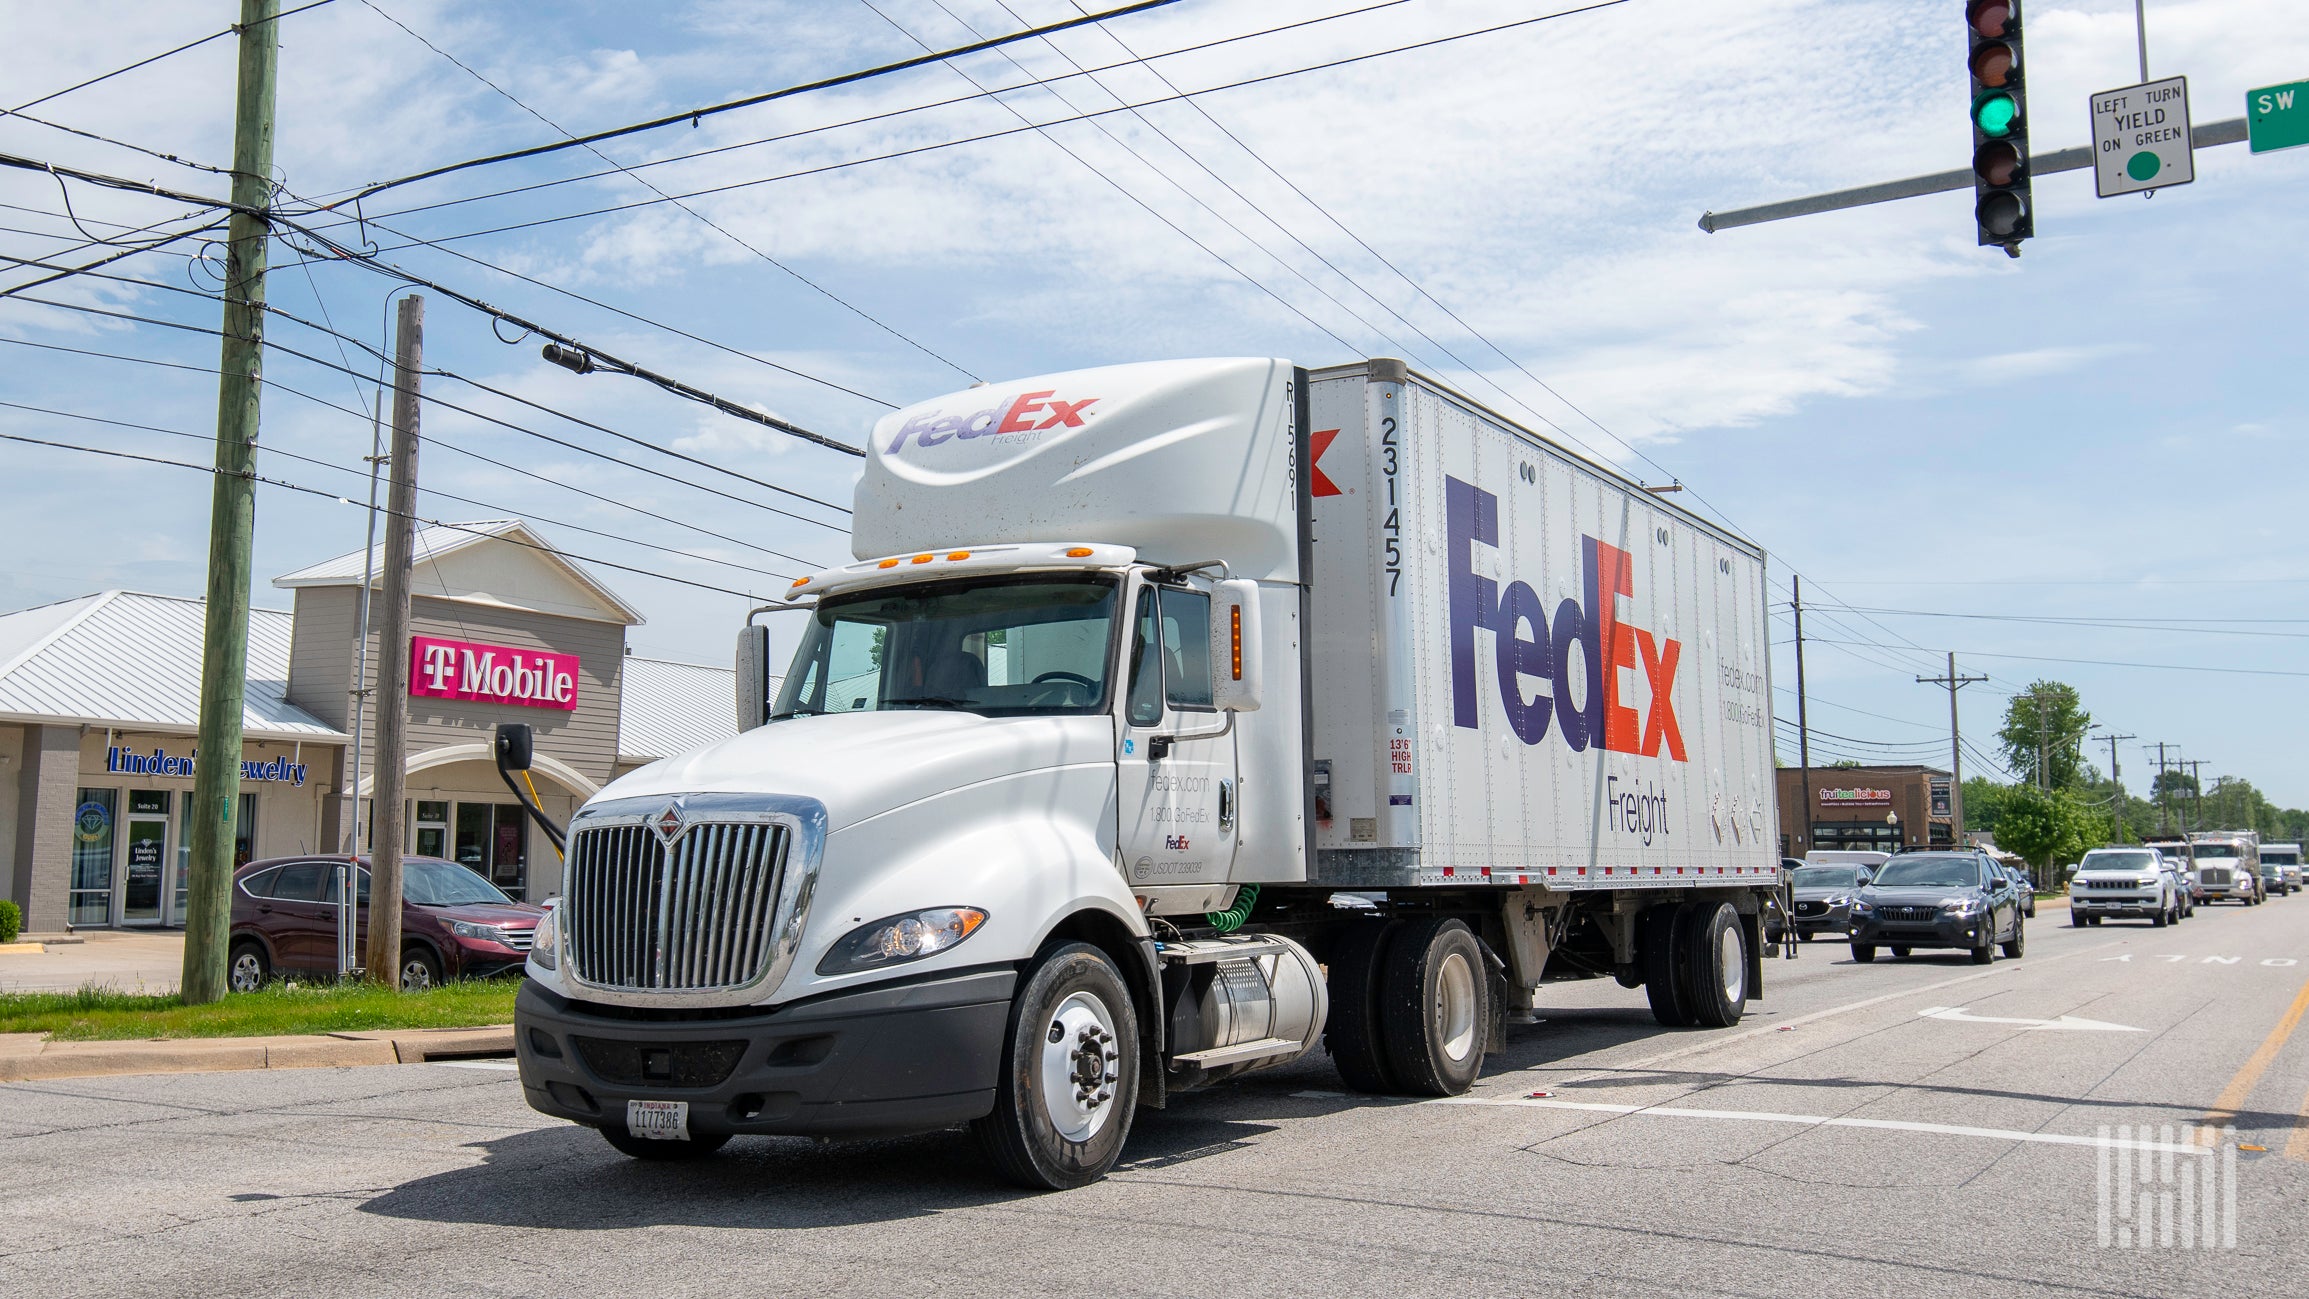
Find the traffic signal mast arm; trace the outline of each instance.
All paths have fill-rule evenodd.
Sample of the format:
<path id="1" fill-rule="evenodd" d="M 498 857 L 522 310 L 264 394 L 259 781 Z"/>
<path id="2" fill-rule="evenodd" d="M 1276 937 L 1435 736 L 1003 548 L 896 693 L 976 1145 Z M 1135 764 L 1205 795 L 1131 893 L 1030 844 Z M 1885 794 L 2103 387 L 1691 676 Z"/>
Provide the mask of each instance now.
<path id="1" fill-rule="evenodd" d="M 1973 188 L 1976 176 L 1969 167 L 1722 212 L 1706 212 L 1699 220 L 1699 229 L 1709 232 L 1927 195 Z M 2037 154 L 2029 164 L 2032 175 L 2091 169 L 2095 163 L 2090 145 Z M 2243 117 L 2193 126 L 2192 139 L 2195 148 L 2246 142 L 2247 122 Z"/>

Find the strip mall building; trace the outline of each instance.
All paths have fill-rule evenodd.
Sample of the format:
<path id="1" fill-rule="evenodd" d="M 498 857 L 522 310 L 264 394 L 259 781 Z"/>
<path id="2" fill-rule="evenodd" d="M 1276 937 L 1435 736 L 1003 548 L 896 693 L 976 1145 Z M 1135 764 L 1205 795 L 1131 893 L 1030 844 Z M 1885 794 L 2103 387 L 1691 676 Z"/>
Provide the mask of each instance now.
<path id="1" fill-rule="evenodd" d="M 559 892 L 562 868 L 549 841 L 526 822 L 493 767 L 491 739 L 498 722 L 525 721 L 538 728 L 533 778 L 547 813 L 560 821 L 616 774 L 734 733 L 732 670 L 630 656 L 625 639 L 640 615 L 522 521 L 501 520 L 420 530 L 411 582 L 412 666 L 408 708 L 406 839 L 410 851 L 465 862 L 517 897 L 541 899 Z M 185 829 L 195 767 L 204 602 L 122 591 L 109 591 L 0 616 L 0 886 L 24 909 L 26 930 L 181 925 L 189 860 Z M 357 806 L 366 850 L 376 709 L 361 690 L 360 590 L 367 557 L 359 551 L 276 578 L 294 608 L 252 612 L 236 839 L 238 860 L 348 850 Z M 356 769 L 352 744 L 357 706 L 364 749 Z M 371 681 L 380 657 L 374 630 L 366 647 Z"/>
<path id="2" fill-rule="evenodd" d="M 1952 791 L 1949 773 L 1923 765 L 1811 768 L 1807 802 L 1805 772 L 1799 768 L 1780 768 L 1777 777 L 1783 856 L 1800 857 L 1810 850 L 1853 849 L 1893 852 L 1953 845 Z"/>

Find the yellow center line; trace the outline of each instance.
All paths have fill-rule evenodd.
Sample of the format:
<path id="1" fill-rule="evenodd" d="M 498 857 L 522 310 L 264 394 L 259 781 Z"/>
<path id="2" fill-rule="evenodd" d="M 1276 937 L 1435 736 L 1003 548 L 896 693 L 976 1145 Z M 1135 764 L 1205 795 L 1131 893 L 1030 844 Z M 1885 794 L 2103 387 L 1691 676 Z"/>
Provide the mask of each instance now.
<path id="1" fill-rule="evenodd" d="M 2250 1095 L 2309 1009 L 2309 982 L 2304 984 L 2285 1014 L 2234 1076 L 2213 1104 L 2204 1121 L 2205 1129 L 2212 1132 L 2232 1123 L 2248 1101 Z M 2298 1148 L 2309 1154 L 2309 1146 L 2297 1130 L 2288 1154 Z"/>

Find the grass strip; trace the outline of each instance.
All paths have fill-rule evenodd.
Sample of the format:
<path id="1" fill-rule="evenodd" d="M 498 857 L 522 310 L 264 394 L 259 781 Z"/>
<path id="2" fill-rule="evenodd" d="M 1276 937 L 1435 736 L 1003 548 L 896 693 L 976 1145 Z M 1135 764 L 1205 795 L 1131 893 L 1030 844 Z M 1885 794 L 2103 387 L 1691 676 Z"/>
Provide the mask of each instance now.
<path id="1" fill-rule="evenodd" d="M 72 992 L 0 993 L 0 1033 L 45 1032 L 60 1041 L 259 1036 L 399 1029 L 467 1027 L 510 1023 L 519 979 L 449 983 L 421 993 L 401 993 L 365 983 L 274 983 L 254 993 L 234 993 L 215 1003 L 187 1007 L 171 994 L 127 993 L 90 984 Z"/>

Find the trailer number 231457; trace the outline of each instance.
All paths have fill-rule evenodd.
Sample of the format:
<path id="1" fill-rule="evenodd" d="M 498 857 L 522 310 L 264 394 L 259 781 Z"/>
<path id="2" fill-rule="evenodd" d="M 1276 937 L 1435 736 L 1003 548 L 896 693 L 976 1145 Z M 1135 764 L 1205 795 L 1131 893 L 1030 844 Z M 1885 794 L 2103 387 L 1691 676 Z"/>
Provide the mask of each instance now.
<path id="1" fill-rule="evenodd" d="M 1389 598 L 1397 596 L 1402 572 L 1402 559 L 1397 478 L 1398 462 L 1397 420 L 1392 416 L 1381 419 L 1382 437 L 1381 445 L 1386 514 L 1381 530 L 1383 556 L 1383 570 L 1387 576 Z"/>

